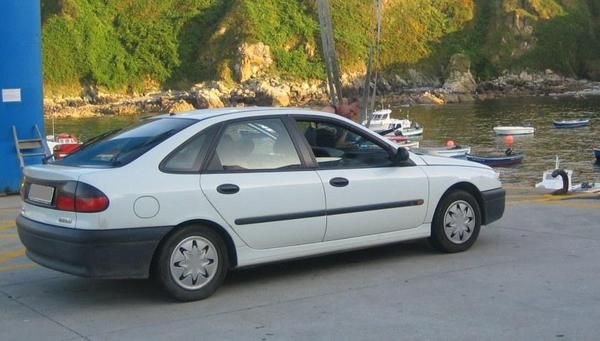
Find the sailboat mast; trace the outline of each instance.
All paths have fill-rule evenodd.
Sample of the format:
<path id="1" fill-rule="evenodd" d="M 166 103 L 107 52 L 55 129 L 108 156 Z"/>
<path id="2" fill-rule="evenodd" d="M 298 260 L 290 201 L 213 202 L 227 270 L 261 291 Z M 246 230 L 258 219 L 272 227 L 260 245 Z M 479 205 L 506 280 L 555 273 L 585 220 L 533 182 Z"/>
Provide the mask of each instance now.
<path id="1" fill-rule="evenodd" d="M 376 35 L 374 52 L 375 54 L 375 70 L 373 91 L 371 99 L 370 109 L 372 113 L 375 109 L 375 102 L 377 95 L 377 87 L 378 77 L 380 66 L 380 46 L 381 40 L 382 18 L 382 0 L 375 0 L 376 11 L 377 23 Z"/>
<path id="2" fill-rule="evenodd" d="M 367 68 L 367 72 L 365 78 L 365 83 L 363 93 L 362 105 L 363 109 L 361 121 L 367 120 L 367 127 L 369 127 L 371 119 L 369 113 L 372 113 L 375 109 L 375 101 L 377 94 L 377 85 L 379 65 L 382 24 L 383 8 L 383 0 L 374 0 L 377 21 L 376 28 L 376 35 L 369 49 L 369 54 Z M 376 64 L 375 73 L 373 78 L 373 64 Z M 371 94 L 371 85 L 373 86 Z M 376 62 L 372 62 L 374 58 Z"/>
<path id="3" fill-rule="evenodd" d="M 333 33 L 333 27 L 330 9 L 329 0 L 317 0 L 317 7 L 320 26 L 323 56 L 325 62 L 328 82 L 329 94 L 334 105 L 340 105 L 342 98 L 342 91 L 339 66 L 335 47 L 335 43 Z"/>

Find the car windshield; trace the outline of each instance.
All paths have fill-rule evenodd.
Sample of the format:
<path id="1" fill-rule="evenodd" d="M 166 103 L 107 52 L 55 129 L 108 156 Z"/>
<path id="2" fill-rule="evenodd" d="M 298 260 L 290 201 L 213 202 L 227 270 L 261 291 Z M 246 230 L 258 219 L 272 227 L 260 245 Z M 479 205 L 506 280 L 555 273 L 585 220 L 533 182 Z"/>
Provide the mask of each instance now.
<path id="1" fill-rule="evenodd" d="M 146 119 L 132 126 L 122 129 L 107 132 L 91 139 L 82 145 L 78 151 L 68 156 L 61 160 L 55 161 L 54 164 L 67 166 L 88 167 L 117 167 L 122 166 L 134 160 L 152 148 L 176 133 L 196 122 L 195 120 L 179 118 L 159 118 L 155 119 Z"/>

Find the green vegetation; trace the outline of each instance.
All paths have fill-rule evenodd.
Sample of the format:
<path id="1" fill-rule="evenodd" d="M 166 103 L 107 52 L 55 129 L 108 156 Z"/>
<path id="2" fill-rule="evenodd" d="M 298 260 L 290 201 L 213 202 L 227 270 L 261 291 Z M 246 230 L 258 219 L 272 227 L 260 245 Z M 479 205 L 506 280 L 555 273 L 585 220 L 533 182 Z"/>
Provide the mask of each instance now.
<path id="1" fill-rule="evenodd" d="M 233 82 L 238 47 L 244 42 L 262 42 L 271 47 L 274 62 L 268 73 L 290 79 L 306 79 L 323 78 L 325 73 L 320 51 L 320 37 L 315 0 L 127 0 L 109 1 L 85 0 L 42 0 L 44 77 L 47 93 L 75 92 L 83 85 L 99 86 L 117 92 L 129 92 L 152 88 L 184 88 L 199 81 L 220 79 Z M 600 77 L 600 0 L 387 0 L 384 15 L 380 67 L 390 72 L 402 73 L 409 69 L 416 69 L 432 75 L 442 76 L 449 59 L 454 53 L 462 53 L 470 57 L 473 72 L 481 79 L 495 77 L 504 69 L 516 71 L 525 68 L 536 70 L 552 69 L 568 75 Z M 343 73 L 364 72 L 369 45 L 374 38 L 375 15 L 372 2 L 361 0 L 330 0 L 334 22 L 336 45 Z"/>

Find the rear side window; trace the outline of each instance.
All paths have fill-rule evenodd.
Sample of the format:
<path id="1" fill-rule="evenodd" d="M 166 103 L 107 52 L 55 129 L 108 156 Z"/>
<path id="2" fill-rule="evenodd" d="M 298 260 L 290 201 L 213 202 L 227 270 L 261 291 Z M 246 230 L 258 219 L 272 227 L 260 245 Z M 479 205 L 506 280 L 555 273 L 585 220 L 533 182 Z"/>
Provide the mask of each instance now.
<path id="1" fill-rule="evenodd" d="M 85 143 L 80 150 L 72 154 L 61 160 L 56 161 L 55 164 L 67 166 L 94 167 L 117 167 L 122 166 L 134 160 L 152 148 L 180 131 L 198 121 L 195 120 L 180 118 L 158 118 L 145 120 L 137 124 L 102 137 L 98 139 L 92 139 L 90 143 Z"/>
<path id="2" fill-rule="evenodd" d="M 296 169 L 301 167 L 301 162 L 294 145 L 282 121 L 278 119 L 258 119 L 233 123 L 229 124 L 224 130 L 220 138 L 212 160 L 208 168 L 211 171 L 279 170 L 288 169 Z"/>

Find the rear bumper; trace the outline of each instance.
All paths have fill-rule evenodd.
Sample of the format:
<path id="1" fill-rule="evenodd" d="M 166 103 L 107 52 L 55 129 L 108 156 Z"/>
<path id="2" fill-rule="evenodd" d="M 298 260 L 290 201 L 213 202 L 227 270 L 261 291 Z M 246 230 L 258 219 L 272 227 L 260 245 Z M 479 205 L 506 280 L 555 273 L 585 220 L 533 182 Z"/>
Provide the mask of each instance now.
<path id="1" fill-rule="evenodd" d="M 495 189 L 481 192 L 481 194 L 483 205 L 482 210 L 483 216 L 482 225 L 486 225 L 498 220 L 502 217 L 505 209 L 505 203 L 506 191 L 502 188 Z"/>
<path id="2" fill-rule="evenodd" d="M 85 277 L 108 278 L 148 278 L 153 255 L 161 239 L 170 231 L 173 227 L 158 227 L 105 230 L 85 230 L 62 227 L 36 222 L 20 215 L 16 221 L 19 236 L 27 251 L 27 256 L 36 263 L 52 269 L 71 274 Z"/>

